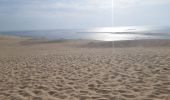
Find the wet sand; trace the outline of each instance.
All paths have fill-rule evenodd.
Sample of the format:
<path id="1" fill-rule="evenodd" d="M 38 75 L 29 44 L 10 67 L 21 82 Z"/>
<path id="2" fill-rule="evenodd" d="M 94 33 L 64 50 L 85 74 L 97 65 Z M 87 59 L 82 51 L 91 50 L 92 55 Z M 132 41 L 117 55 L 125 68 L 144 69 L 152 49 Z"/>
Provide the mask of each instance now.
<path id="1" fill-rule="evenodd" d="M 22 38 L 18 37 L 6 36 L 1 36 L 0 39 L 0 100 L 170 100 L 170 40 L 145 40 L 129 41 L 111 42 L 107 42 L 87 40 L 57 40 L 53 41 L 37 39 Z"/>

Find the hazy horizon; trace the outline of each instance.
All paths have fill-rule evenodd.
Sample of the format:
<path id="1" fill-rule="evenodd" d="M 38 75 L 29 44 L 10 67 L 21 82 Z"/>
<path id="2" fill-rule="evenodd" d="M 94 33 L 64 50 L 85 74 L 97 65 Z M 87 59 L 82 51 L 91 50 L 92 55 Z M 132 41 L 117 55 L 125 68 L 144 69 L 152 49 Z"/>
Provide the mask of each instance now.
<path id="1" fill-rule="evenodd" d="M 170 1 L 168 0 L 160 1 L 162 0 L 142 0 L 144 1 L 138 0 L 109 0 L 105 1 L 93 0 L 56 0 L 29 0 L 0 0 L 0 31 L 24 30 L 33 30 L 68 29 L 80 29 L 85 28 L 104 27 L 127 26 L 170 26 L 170 14 L 168 10 L 170 9 Z"/>

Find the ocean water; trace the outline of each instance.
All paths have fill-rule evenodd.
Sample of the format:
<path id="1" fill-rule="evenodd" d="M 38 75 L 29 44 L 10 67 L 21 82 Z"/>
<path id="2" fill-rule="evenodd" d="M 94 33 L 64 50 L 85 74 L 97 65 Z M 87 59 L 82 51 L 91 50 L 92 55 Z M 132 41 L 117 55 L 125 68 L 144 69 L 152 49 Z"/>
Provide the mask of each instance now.
<path id="1" fill-rule="evenodd" d="M 37 38 L 57 39 L 90 39 L 94 40 L 111 41 L 128 40 L 148 39 L 170 39 L 170 27 L 150 27 L 146 26 L 141 27 L 137 26 L 127 26 L 125 27 L 103 27 L 97 28 L 79 29 L 65 29 L 47 30 L 41 30 L 23 31 L 10 31 L 0 32 L 0 34 L 12 35 L 23 36 L 27 36 Z"/>

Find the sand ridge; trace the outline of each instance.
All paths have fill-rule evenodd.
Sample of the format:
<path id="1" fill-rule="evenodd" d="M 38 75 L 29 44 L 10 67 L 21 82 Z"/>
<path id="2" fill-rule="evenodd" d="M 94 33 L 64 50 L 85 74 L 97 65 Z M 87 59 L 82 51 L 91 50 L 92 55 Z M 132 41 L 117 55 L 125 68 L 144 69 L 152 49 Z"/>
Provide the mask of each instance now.
<path id="1" fill-rule="evenodd" d="M 101 42 L 87 41 L 75 41 L 51 43 L 44 43 L 29 45 L 21 44 L 21 42 L 26 40 L 19 40 L 11 45 L 5 46 L 5 42 L 1 43 L 0 54 L 0 100 L 68 100 L 170 100 L 170 47 L 153 47 L 155 48 L 148 47 L 114 48 L 109 47 L 110 45 L 105 46 L 105 43 L 98 45 Z M 92 43 L 97 43 L 96 47 L 92 47 Z M 90 46 L 86 45 L 90 44 Z"/>

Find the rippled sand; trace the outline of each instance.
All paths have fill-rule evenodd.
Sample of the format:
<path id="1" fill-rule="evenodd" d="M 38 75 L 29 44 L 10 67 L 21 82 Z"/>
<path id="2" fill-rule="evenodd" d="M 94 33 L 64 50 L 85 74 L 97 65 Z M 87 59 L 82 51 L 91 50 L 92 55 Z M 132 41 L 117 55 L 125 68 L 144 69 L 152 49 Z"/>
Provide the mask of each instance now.
<path id="1" fill-rule="evenodd" d="M 54 41 L 18 38 L 4 37 L 6 38 L 0 38 L 0 100 L 170 100 L 170 52 L 169 41 L 163 42 L 168 45 L 161 46 L 151 45 L 155 43 L 154 41 L 149 41 L 147 42 L 142 40 L 137 42 L 134 41 L 135 45 L 131 42 L 121 43 L 105 42 L 85 40 L 58 40 Z M 159 40 L 154 40 L 156 41 L 160 43 Z M 147 46 L 150 44 L 151 47 Z"/>

